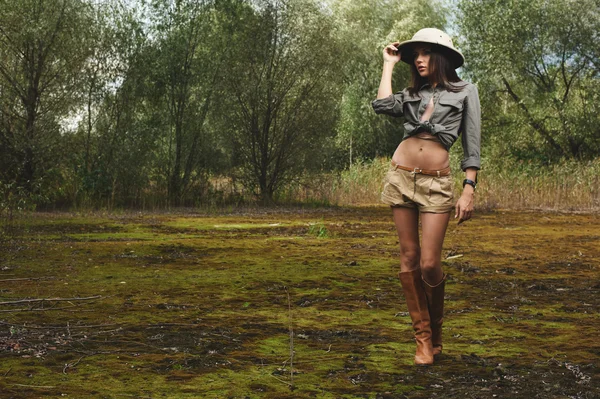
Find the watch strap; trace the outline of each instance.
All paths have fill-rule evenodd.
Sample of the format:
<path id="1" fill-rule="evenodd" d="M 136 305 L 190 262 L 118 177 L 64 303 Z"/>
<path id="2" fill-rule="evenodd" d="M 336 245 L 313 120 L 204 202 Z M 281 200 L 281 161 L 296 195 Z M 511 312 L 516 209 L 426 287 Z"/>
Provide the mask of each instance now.
<path id="1" fill-rule="evenodd" d="M 477 184 L 475 181 L 468 179 L 464 179 L 463 182 L 463 188 L 468 184 L 472 186 L 475 191 Z"/>

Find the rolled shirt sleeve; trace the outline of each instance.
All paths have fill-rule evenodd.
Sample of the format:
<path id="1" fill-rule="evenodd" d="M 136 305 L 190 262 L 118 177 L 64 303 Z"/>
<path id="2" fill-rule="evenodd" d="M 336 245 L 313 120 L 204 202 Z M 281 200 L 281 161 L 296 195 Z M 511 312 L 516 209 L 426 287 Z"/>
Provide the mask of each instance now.
<path id="1" fill-rule="evenodd" d="M 462 123 L 462 133 L 461 137 L 464 157 L 461 163 L 461 168 L 464 172 L 468 168 L 475 168 L 479 170 L 481 166 L 480 155 L 481 125 L 481 110 L 477 87 L 473 84 L 470 91 L 465 100 L 465 106 Z"/>
<path id="2" fill-rule="evenodd" d="M 385 114 L 398 117 L 403 115 L 403 92 L 401 91 L 384 98 L 378 99 L 372 101 L 372 106 L 376 114 Z"/>

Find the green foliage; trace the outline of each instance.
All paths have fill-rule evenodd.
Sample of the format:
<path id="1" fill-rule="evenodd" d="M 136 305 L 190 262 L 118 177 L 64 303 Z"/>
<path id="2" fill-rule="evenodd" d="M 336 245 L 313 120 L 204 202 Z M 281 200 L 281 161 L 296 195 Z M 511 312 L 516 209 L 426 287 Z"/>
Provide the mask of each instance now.
<path id="1" fill-rule="evenodd" d="M 377 202 L 384 165 L 380 160 L 390 155 L 401 139 L 402 119 L 374 115 L 371 107 L 381 76 L 381 50 L 388 42 L 407 39 L 424 25 L 444 28 L 448 13 L 442 2 L 391 0 L 201 0 L 99 1 L 71 0 L 0 0 L 0 180 L 12 188 L 3 209 L 19 209 L 20 197 L 36 207 L 44 203 L 75 208 L 155 207 L 237 204 L 258 199 L 266 203 L 312 201 L 312 205 Z M 550 0 L 461 0 L 457 19 L 461 33 L 453 38 L 468 57 L 463 72 L 479 84 L 483 108 L 483 166 L 493 170 L 507 159 L 551 168 L 564 159 L 592 160 L 600 150 L 599 0 L 581 2 Z M 400 62 L 394 73 L 393 89 L 400 90 L 407 84 L 409 69 Z M 460 145 L 450 152 L 454 163 Z"/>
<path id="2" fill-rule="evenodd" d="M 39 181 L 32 184 L 29 186 L 36 188 L 35 192 L 32 193 L 29 188 L 19 186 L 14 182 L 5 183 L 0 181 L 0 218 L 5 217 L 11 220 L 13 213 L 20 213 L 26 211 L 31 211 L 36 209 L 36 204 L 45 202 L 44 201 L 48 199 L 42 196 L 44 195 L 39 194 L 41 186 Z"/>
<path id="3" fill-rule="evenodd" d="M 327 238 L 329 237 L 329 233 L 323 222 L 321 220 L 321 222 L 309 224 L 308 235 L 317 237 L 318 238 Z"/>
<path id="4" fill-rule="evenodd" d="M 93 53 L 89 41 L 92 36 L 93 19 L 90 5 L 82 0 L 25 0 L 15 1 L 1 0 L 0 6 L 0 105 L 0 181 L 15 182 L 17 186 L 33 193 L 36 189 L 33 185 L 36 180 L 58 176 L 61 165 L 63 124 L 78 105 L 82 88 L 82 72 Z"/>
<path id="5" fill-rule="evenodd" d="M 95 10 L 94 38 L 89 42 L 95 53 L 84 71 L 85 96 L 85 107 L 82 111 L 82 118 L 75 131 L 65 137 L 63 143 L 69 155 L 68 169 L 64 171 L 64 178 L 69 184 L 65 193 L 66 200 L 79 206 L 105 206 L 113 208 L 116 198 L 122 203 L 132 204 L 141 191 L 151 183 L 150 166 L 156 145 L 157 129 L 147 115 L 153 115 L 145 102 L 149 59 L 149 45 L 135 10 L 124 6 L 118 0 L 100 3 Z"/>
<path id="6" fill-rule="evenodd" d="M 222 84 L 222 69 L 227 53 L 221 50 L 226 44 L 222 19 L 213 1 L 180 1 L 175 3 L 165 0 L 154 0 L 151 14 L 152 22 L 151 31 L 156 38 L 153 51 L 154 58 L 151 71 L 150 94 L 155 114 L 163 116 L 161 125 L 163 129 L 159 147 L 159 161 L 162 167 L 161 178 L 165 180 L 170 204 L 181 205 L 194 184 L 205 184 L 213 164 L 212 159 L 217 159 L 221 154 L 213 149 L 213 142 L 205 126 L 210 111 L 218 104 L 216 89 Z"/>
<path id="7" fill-rule="evenodd" d="M 597 155 L 600 148 L 600 59 L 596 37 L 600 27 L 600 3 L 596 0 L 573 1 L 553 0 L 487 0 L 483 1 L 463 0 L 460 4 L 461 15 L 458 19 L 463 40 L 461 44 L 464 49 L 470 74 L 479 82 L 484 112 L 484 140 L 495 152 L 494 157 L 507 155 L 519 158 L 551 160 L 557 157 L 591 158 Z"/>
<path id="8" fill-rule="evenodd" d="M 355 0 L 329 0 L 335 24 L 335 33 L 338 44 L 335 52 L 343 62 L 339 72 L 344 79 L 339 91 L 340 106 L 340 119 L 336 127 L 336 148 L 341 157 L 339 164 L 347 165 L 361 159 L 372 159 L 377 156 L 391 154 L 400 141 L 402 133 L 401 120 L 374 115 L 370 102 L 376 98 L 382 67 L 382 50 L 388 43 L 410 39 L 415 32 L 426 26 L 443 28 L 445 23 L 443 9 L 440 3 L 420 0 L 407 2 L 402 0 L 385 1 Z M 409 68 L 403 63 L 399 63 L 395 69 L 393 79 L 394 91 L 401 91 L 409 81 Z"/>
<path id="9" fill-rule="evenodd" d="M 47 191 L 42 188 L 42 182 L 39 180 L 32 182 L 26 187 L 17 185 L 15 182 L 4 182 L 0 179 L 0 242 L 12 236 L 13 231 L 22 220 L 18 218 L 28 212 L 35 211 L 38 204 L 43 204 L 48 202 L 48 198 L 43 193 Z"/>
<path id="10" fill-rule="evenodd" d="M 339 60 L 336 56 L 336 42 L 333 34 L 331 18 L 320 10 L 317 3 L 311 0 L 290 2 L 265 0 L 257 3 L 257 9 L 243 9 L 234 39 L 235 46 L 229 49 L 236 62 L 229 66 L 230 75 L 236 78 L 225 81 L 229 98 L 225 102 L 227 111 L 224 115 L 228 121 L 227 131 L 231 136 L 233 164 L 236 168 L 234 173 L 244 182 L 245 186 L 259 195 L 264 202 L 271 202 L 275 192 L 287 182 L 293 180 L 306 169 L 319 168 L 324 141 L 332 135 L 336 118 L 335 109 L 338 99 L 337 85 L 340 81 L 338 72 Z"/>

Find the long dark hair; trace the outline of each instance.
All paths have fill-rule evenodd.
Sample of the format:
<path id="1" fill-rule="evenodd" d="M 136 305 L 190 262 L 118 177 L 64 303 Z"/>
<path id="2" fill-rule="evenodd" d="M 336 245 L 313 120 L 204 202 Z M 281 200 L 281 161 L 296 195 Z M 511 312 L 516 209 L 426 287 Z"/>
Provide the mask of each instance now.
<path id="1" fill-rule="evenodd" d="M 446 90 L 453 92 L 460 92 L 464 87 L 451 84 L 453 83 L 462 81 L 458 76 L 447 56 L 444 54 L 443 49 L 435 45 L 431 45 L 431 50 L 429 64 L 429 69 L 430 73 L 428 77 L 421 77 L 415 65 L 413 56 L 410 57 L 411 80 L 410 85 L 408 88 L 409 93 L 413 96 L 417 94 L 419 90 L 424 84 L 432 82 L 443 85 Z M 411 56 L 413 50 L 409 50 Z"/>

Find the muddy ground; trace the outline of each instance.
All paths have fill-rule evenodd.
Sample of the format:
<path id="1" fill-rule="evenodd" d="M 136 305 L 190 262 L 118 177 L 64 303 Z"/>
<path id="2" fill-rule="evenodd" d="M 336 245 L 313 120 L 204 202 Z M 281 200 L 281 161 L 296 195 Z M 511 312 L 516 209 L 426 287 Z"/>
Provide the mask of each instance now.
<path id="1" fill-rule="evenodd" d="M 444 355 L 431 367 L 413 367 L 414 346 L 410 323 L 398 281 L 398 243 L 388 207 L 356 208 L 242 210 L 217 214 L 188 213 L 99 215 L 35 214 L 11 225 L 11 237 L 0 242 L 0 398 L 72 397 L 77 398 L 548 398 L 600 398 L 600 219 L 597 215 L 526 212 L 481 213 L 468 223 L 450 226 L 445 243 L 443 267 L 447 274 Z"/>

